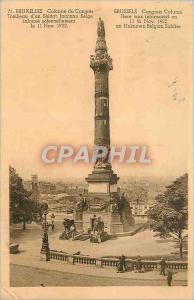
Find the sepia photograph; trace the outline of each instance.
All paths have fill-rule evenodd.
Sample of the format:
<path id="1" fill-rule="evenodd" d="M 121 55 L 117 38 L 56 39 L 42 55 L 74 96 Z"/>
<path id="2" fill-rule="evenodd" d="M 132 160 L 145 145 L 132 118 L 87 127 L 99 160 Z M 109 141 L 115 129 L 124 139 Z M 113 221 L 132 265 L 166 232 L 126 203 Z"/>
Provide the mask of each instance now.
<path id="1" fill-rule="evenodd" d="M 193 1 L 187 1 L 28 1 L 13 0 L 1 2 L 2 93 L 1 112 L 2 145 L 1 166 L 2 186 L 1 198 L 2 216 L 2 241 L 3 299 L 40 299 L 44 297 L 66 299 L 118 298 L 123 299 L 192 299 L 192 137 L 191 133 L 192 117 Z M 36 288 L 36 295 L 31 288 Z"/>

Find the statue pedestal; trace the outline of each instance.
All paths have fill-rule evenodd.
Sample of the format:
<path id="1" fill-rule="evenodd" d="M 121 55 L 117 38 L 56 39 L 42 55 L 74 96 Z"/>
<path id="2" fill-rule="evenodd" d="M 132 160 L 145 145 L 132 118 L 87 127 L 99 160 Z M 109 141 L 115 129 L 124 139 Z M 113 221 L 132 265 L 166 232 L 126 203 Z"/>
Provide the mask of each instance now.
<path id="1" fill-rule="evenodd" d="M 94 218 L 95 215 L 97 219 L 99 216 L 103 221 L 105 226 L 104 230 L 109 234 L 122 233 L 123 231 L 123 225 L 120 218 L 120 214 L 107 211 L 102 211 L 96 212 L 88 210 L 82 213 L 82 220 L 78 219 L 77 221 L 76 218 L 77 214 L 73 215 L 75 216 L 75 224 L 77 231 L 81 231 L 88 232 L 88 230 L 93 230 L 92 225 L 93 225 L 92 222 Z"/>
<path id="2" fill-rule="evenodd" d="M 48 252 L 41 252 L 40 260 L 43 261 L 50 261 L 50 257 Z"/>
<path id="3" fill-rule="evenodd" d="M 78 232 L 83 230 L 83 213 L 79 211 L 74 211 L 74 221 L 76 229 Z"/>
<path id="4" fill-rule="evenodd" d="M 88 183 L 88 194 L 84 197 L 86 205 L 78 206 L 79 210 L 74 212 L 74 220 L 77 231 L 92 232 L 94 231 L 94 225 L 98 218 L 104 223 L 104 228 L 103 230 L 109 234 L 121 233 L 128 230 L 129 225 L 132 223 L 132 216 L 129 204 L 125 198 L 121 205 L 121 198 L 117 190 L 117 182 L 119 178 L 117 176 L 111 169 L 94 169 L 91 174 L 90 173 L 86 179 Z"/>
<path id="5" fill-rule="evenodd" d="M 122 233 L 124 231 L 123 224 L 122 225 L 120 214 L 117 212 L 113 213 L 111 213 L 110 231 L 111 234 L 120 233 Z"/>

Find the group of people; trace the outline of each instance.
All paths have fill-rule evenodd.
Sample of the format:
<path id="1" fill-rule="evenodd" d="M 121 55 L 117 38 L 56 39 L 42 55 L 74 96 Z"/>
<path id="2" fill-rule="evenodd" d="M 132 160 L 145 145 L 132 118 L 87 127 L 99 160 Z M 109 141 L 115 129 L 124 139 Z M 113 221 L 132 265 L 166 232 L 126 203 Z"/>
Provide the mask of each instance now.
<path id="1" fill-rule="evenodd" d="M 123 255 L 119 257 L 119 260 L 117 266 L 117 271 L 118 273 L 122 273 L 129 270 L 133 270 L 133 266 L 129 263 L 126 263 L 126 259 L 124 255 Z M 160 275 L 162 275 L 166 276 L 166 270 L 167 266 L 166 262 L 164 258 L 161 258 L 160 263 L 159 261 L 160 269 Z M 143 265 L 143 264 L 140 256 L 137 256 L 136 263 L 135 262 L 136 267 L 136 271 L 140 273 L 141 271 L 142 273 Z M 172 275 L 172 271 L 171 270 L 167 270 L 167 282 L 168 286 L 171 286 L 173 277 Z"/>
<path id="2" fill-rule="evenodd" d="M 122 273 L 129 270 L 133 270 L 133 266 L 132 262 L 130 263 L 126 263 L 126 259 L 124 255 L 123 255 L 119 257 L 119 260 L 117 266 L 117 271 L 118 273 Z M 136 260 L 136 271 L 138 272 L 142 272 L 142 263 L 141 258 L 139 255 Z"/>
<path id="3" fill-rule="evenodd" d="M 91 220 L 91 226 L 88 230 L 88 232 L 90 235 L 90 241 L 93 242 L 101 243 L 102 241 L 102 233 L 104 233 L 104 226 L 105 228 L 104 222 L 100 216 L 98 217 L 95 216 L 97 215 L 93 215 L 92 219 Z"/>
<path id="4" fill-rule="evenodd" d="M 100 217 L 96 217 L 96 215 L 93 215 L 93 218 L 91 220 L 91 230 L 94 234 L 96 233 L 100 233 L 104 232 L 104 223 L 101 217 L 99 216 Z"/>

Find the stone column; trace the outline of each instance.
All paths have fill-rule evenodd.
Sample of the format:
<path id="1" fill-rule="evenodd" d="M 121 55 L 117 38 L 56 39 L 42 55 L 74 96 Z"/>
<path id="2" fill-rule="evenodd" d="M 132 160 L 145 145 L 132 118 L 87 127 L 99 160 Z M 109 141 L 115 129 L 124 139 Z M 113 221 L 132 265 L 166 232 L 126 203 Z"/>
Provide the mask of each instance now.
<path id="1" fill-rule="evenodd" d="M 109 115 L 109 83 L 108 85 L 109 77 L 109 71 L 113 69 L 112 63 L 112 59 L 110 57 L 107 52 L 107 48 L 105 38 L 105 32 L 103 20 L 99 19 L 97 32 L 98 36 L 95 51 L 95 55 L 92 55 L 90 59 L 90 67 L 93 69 L 95 78 L 95 137 L 94 142 L 96 146 L 101 145 L 106 146 L 110 149 L 110 136 Z"/>

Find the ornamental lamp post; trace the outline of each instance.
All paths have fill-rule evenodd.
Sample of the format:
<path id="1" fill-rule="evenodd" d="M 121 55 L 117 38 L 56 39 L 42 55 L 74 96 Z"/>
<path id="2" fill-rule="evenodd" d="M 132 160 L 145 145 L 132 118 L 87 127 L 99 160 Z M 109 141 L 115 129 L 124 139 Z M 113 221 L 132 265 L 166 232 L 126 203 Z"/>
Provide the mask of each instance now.
<path id="1" fill-rule="evenodd" d="M 46 203 L 43 209 L 43 217 L 44 215 L 42 227 L 43 229 L 42 243 L 41 252 L 41 260 L 48 261 L 50 260 L 49 253 L 50 249 L 49 249 L 48 232 L 48 225 L 47 221 L 48 207 Z"/>

